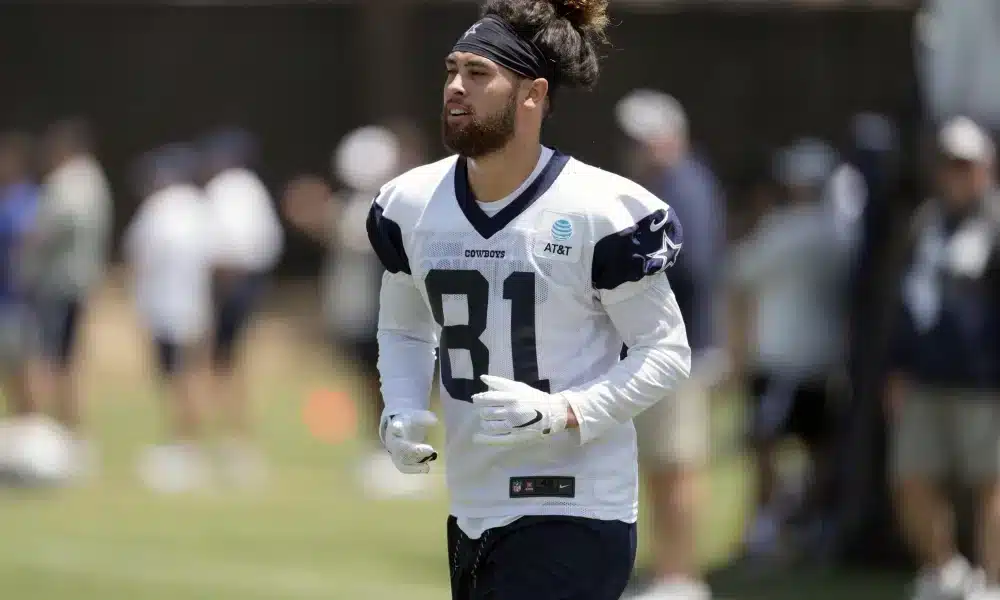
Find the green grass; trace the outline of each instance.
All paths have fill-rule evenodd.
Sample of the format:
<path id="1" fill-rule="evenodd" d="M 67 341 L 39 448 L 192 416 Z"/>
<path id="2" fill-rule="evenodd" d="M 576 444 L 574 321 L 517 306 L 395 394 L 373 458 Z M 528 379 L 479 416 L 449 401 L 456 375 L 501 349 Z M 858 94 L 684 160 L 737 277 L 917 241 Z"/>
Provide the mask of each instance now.
<path id="1" fill-rule="evenodd" d="M 319 360 L 279 376 L 259 375 L 253 380 L 261 434 L 274 466 L 272 483 L 266 492 L 251 496 L 223 490 L 182 497 L 157 496 L 141 488 L 133 474 L 137 452 L 159 436 L 159 401 L 153 389 L 139 378 L 108 378 L 94 385 L 91 419 L 99 441 L 103 468 L 99 482 L 76 489 L 42 492 L 0 491 L 0 599 L 148 600 L 325 599 L 434 600 L 448 598 L 444 529 L 446 500 L 440 475 L 435 475 L 439 490 L 433 500 L 374 502 L 362 497 L 355 482 L 353 466 L 360 449 L 353 443 L 335 446 L 310 438 L 301 420 L 301 401 L 312 385 L 333 379 Z M 711 501 L 701 520 L 702 557 L 707 565 L 721 565 L 734 549 L 746 505 L 747 465 L 739 456 L 730 456 L 713 465 Z M 735 436 L 735 413 L 721 410 L 716 419 L 717 440 Z M 743 595 L 747 598 L 781 600 L 803 597 L 805 582 L 796 580 L 789 595 Z M 811 600 L 842 597 L 810 593 Z M 648 556 L 644 543 L 640 563 Z"/>
<path id="2" fill-rule="evenodd" d="M 0 598 L 118 598 L 149 599 L 185 597 L 194 598 L 383 598 L 397 585 L 405 584 L 409 598 L 439 598 L 446 569 L 443 552 L 444 495 L 434 502 L 372 502 L 362 499 L 355 488 L 351 470 L 352 446 L 334 447 L 310 438 L 299 416 L 303 390 L 281 385 L 260 394 L 262 433 L 274 462 L 273 483 L 264 494 L 246 495 L 224 489 L 186 497 L 157 496 L 144 490 L 134 478 L 134 459 L 145 444 L 158 437 L 156 397 L 150 389 L 111 392 L 95 405 L 93 419 L 100 434 L 103 473 L 100 482 L 77 489 L 49 492 L 7 491 L 0 498 Z"/>

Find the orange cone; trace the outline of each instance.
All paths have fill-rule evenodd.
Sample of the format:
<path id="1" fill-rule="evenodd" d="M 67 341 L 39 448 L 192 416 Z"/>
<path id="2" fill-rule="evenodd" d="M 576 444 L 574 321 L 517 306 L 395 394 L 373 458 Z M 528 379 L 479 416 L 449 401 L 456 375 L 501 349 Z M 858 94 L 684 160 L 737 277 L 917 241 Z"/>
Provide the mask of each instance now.
<path id="1" fill-rule="evenodd" d="M 323 390 L 317 390 L 310 394 L 303 408 L 303 419 L 308 430 L 312 436 L 323 442 L 333 444 L 341 443 L 356 435 L 358 426 L 356 406 L 349 395 L 341 391 Z"/>

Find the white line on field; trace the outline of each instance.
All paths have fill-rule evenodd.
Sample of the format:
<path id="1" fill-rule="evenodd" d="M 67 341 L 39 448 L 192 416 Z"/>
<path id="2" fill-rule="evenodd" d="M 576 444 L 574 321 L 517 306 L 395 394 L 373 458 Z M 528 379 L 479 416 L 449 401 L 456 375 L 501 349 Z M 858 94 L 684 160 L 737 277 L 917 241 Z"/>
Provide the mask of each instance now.
<path id="1" fill-rule="evenodd" d="M 410 600 L 440 600 L 448 594 L 433 586 L 422 584 L 396 584 L 374 580 L 363 581 L 348 573 L 337 578 L 337 564 L 330 564 L 330 571 L 225 560 L 197 558 L 197 561 L 181 561 L 174 555 L 127 547 L 114 548 L 104 544 L 75 544 L 62 541 L 36 541 L 0 549 L 0 563 L 11 566 L 29 567 L 54 573 L 144 585 L 185 588 L 190 591 L 213 591 L 274 599 L 298 598 L 302 599 L 387 600 L 404 597 Z"/>

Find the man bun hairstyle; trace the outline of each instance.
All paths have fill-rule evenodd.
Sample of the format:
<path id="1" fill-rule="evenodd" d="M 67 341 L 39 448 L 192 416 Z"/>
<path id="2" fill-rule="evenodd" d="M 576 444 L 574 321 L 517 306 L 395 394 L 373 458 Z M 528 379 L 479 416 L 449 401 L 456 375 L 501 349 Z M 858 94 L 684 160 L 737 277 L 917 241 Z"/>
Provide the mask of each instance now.
<path id="1" fill-rule="evenodd" d="M 609 22 L 607 14 L 608 0 L 486 0 L 481 11 L 481 17 L 493 16 L 506 22 L 521 36 L 533 42 L 554 65 L 558 80 L 550 84 L 589 89 L 597 82 L 600 72 L 598 49 L 600 45 L 607 42 L 605 30 Z"/>
<path id="2" fill-rule="evenodd" d="M 583 31 L 591 31 L 603 37 L 605 29 L 609 22 L 607 12 L 608 0 L 549 0 L 554 5 L 559 15 L 568 19 L 574 26 Z"/>

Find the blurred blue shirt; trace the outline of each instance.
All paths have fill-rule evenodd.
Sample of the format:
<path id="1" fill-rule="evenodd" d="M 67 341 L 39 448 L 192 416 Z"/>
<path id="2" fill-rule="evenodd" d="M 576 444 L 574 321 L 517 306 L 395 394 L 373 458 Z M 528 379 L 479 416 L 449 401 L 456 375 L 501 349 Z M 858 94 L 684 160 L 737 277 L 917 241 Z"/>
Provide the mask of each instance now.
<path id="1" fill-rule="evenodd" d="M 695 157 L 688 156 L 675 165 L 663 171 L 652 190 L 675 211 L 684 229 L 684 244 L 676 263 L 669 273 L 670 281 L 683 316 L 691 349 L 696 354 L 717 347 L 720 343 L 717 311 L 725 254 L 725 203 L 720 185 L 711 170 Z"/>
<path id="2" fill-rule="evenodd" d="M 5 306 L 24 301 L 25 294 L 20 281 L 23 245 L 27 235 L 33 226 L 38 206 L 39 187 L 29 182 L 20 182 L 0 188 L 0 305 Z"/>
<path id="3" fill-rule="evenodd" d="M 945 266 L 921 266 L 920 239 L 911 251 L 910 263 L 902 282 L 891 346 L 890 367 L 917 382 L 929 386 L 987 390 L 1000 390 L 1000 248 L 997 243 L 995 229 L 990 229 L 988 244 L 990 248 L 982 274 L 955 273 Z M 958 234 L 962 222 L 947 221 L 942 226 L 943 244 L 950 244 Z"/>

